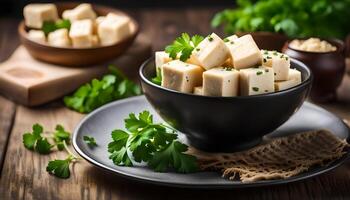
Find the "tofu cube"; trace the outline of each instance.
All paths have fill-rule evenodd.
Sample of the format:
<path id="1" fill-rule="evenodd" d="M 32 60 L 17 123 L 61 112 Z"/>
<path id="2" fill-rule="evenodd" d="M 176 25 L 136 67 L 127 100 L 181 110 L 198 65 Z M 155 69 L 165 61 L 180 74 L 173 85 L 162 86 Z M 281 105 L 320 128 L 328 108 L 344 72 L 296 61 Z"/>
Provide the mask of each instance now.
<path id="1" fill-rule="evenodd" d="M 92 20 L 86 19 L 82 20 L 75 21 L 72 23 L 69 35 L 72 40 L 73 47 L 78 48 L 83 48 L 92 47 L 93 45 L 93 41 L 92 37 L 93 33 L 93 24 Z"/>
<path id="2" fill-rule="evenodd" d="M 220 67 L 218 68 L 213 68 L 204 72 L 203 75 L 203 95 L 208 96 L 238 96 L 239 88 L 239 72 L 233 68 Z"/>
<path id="3" fill-rule="evenodd" d="M 174 60 L 167 63 L 162 66 L 162 81 L 161 85 L 166 88 L 172 89 L 178 91 L 186 93 L 192 93 L 194 88 L 194 87 L 202 85 L 202 77 L 203 69 L 199 66 L 187 63 L 178 60 Z"/>
<path id="4" fill-rule="evenodd" d="M 28 4 L 28 5 L 24 7 L 23 16 L 24 14 L 25 21 L 25 25 L 30 28 L 34 28 L 38 29 L 42 28 L 44 21 L 55 21 L 58 19 L 58 15 L 56 6 L 53 4 Z"/>
<path id="5" fill-rule="evenodd" d="M 156 52 L 155 53 L 155 59 L 156 69 L 161 71 L 161 67 L 166 63 L 171 61 L 173 59 L 169 57 L 169 54 L 164 51 L 158 51 Z"/>
<path id="6" fill-rule="evenodd" d="M 103 21 L 107 18 L 104 16 L 99 16 L 99 18 L 98 16 L 94 22 L 94 32 L 93 30 L 94 34 L 97 34 L 98 30 L 98 27 L 102 22 Z"/>
<path id="7" fill-rule="evenodd" d="M 44 44 L 45 42 L 46 44 L 46 40 L 45 33 L 43 31 L 37 30 L 30 30 L 28 33 L 28 38 L 33 41 Z"/>
<path id="8" fill-rule="evenodd" d="M 194 87 L 194 92 L 193 93 L 197 95 L 203 95 L 203 87 L 201 86 L 196 86 L 198 87 Z"/>
<path id="9" fill-rule="evenodd" d="M 288 76 L 290 65 L 290 60 L 288 56 L 282 53 L 276 52 L 278 51 L 273 51 L 261 50 L 262 56 L 262 65 L 265 66 L 272 67 L 274 70 L 275 75 L 275 80 L 277 81 L 288 80 Z"/>
<path id="10" fill-rule="evenodd" d="M 191 59 L 198 65 L 202 66 L 205 70 L 208 70 L 212 68 L 221 66 L 227 59 L 229 55 L 229 53 L 228 49 L 222 39 L 214 33 L 212 33 L 201 42 L 198 45 L 192 53 Z"/>
<path id="11" fill-rule="evenodd" d="M 88 19 L 94 20 L 96 17 L 97 16 L 92 7 L 91 4 L 84 3 L 79 5 L 78 6 L 71 10 L 66 10 L 62 13 L 62 17 L 71 21 L 72 22 L 79 20 Z"/>
<path id="12" fill-rule="evenodd" d="M 231 58 L 232 66 L 237 69 L 241 69 L 248 68 L 255 66 L 262 64 L 261 63 L 262 58 L 260 50 L 256 44 L 254 40 L 251 35 L 248 34 L 241 37 L 232 41 L 224 43 L 227 45 L 227 46 L 229 50 Z"/>
<path id="13" fill-rule="evenodd" d="M 116 43 L 128 37 L 131 33 L 130 19 L 127 17 L 123 16 L 119 16 L 114 14 L 115 15 L 110 15 L 106 17 L 106 19 L 101 22 L 98 27 L 97 31 L 102 45 L 111 45 Z"/>
<path id="14" fill-rule="evenodd" d="M 68 30 L 66 29 L 59 29 L 49 33 L 48 36 L 48 44 L 53 46 L 60 47 L 69 47 L 71 46 L 71 42 L 68 36 Z"/>
<path id="15" fill-rule="evenodd" d="M 261 66 L 260 67 L 244 69 L 240 70 L 240 92 L 242 96 L 255 95 L 274 92 L 274 73 L 273 68 Z"/>
<path id="16" fill-rule="evenodd" d="M 275 91 L 279 91 L 287 89 L 295 86 L 301 83 L 301 74 L 298 70 L 294 69 L 290 69 L 289 71 L 289 75 L 288 80 L 284 81 L 276 81 L 275 84 Z"/>
<path id="17" fill-rule="evenodd" d="M 229 47 L 230 44 L 233 44 L 236 39 L 238 39 L 238 36 L 237 35 L 234 35 L 224 38 L 224 40 L 223 40 L 228 47 Z"/>

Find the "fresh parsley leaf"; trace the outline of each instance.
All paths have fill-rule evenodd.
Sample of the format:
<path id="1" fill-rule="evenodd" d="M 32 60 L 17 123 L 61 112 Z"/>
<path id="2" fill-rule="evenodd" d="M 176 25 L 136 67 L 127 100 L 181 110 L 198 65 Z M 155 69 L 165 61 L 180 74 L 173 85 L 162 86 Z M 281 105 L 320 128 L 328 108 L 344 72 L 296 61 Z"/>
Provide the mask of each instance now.
<path id="1" fill-rule="evenodd" d="M 32 133 L 27 133 L 23 134 L 23 143 L 26 148 L 30 150 L 34 150 L 41 154 L 46 154 L 50 153 L 51 149 L 54 146 L 50 144 L 47 139 L 42 137 L 41 135 L 43 132 L 43 127 L 39 124 L 34 124 L 32 128 Z"/>
<path id="2" fill-rule="evenodd" d="M 135 162 L 146 162 L 152 168 L 157 171 L 164 171 L 173 168 L 178 172 L 185 173 L 193 172 L 197 170 L 196 158 L 192 156 L 185 154 L 187 150 L 187 146 L 177 141 L 177 135 L 173 129 L 163 124 L 155 124 L 153 121 L 153 117 L 149 111 L 142 111 L 137 117 L 134 113 L 130 113 L 128 117 L 124 120 L 125 124 L 125 127 L 130 133 L 119 129 L 112 131 L 112 137 L 113 141 L 108 144 L 108 150 L 110 154 L 111 152 L 110 159 L 117 165 L 133 166 L 132 165 L 131 159 L 128 154 L 128 149 L 132 155 Z"/>
<path id="3" fill-rule="evenodd" d="M 174 42 L 170 45 L 169 45 L 165 48 L 165 52 L 169 53 L 169 55 L 172 59 L 176 59 L 179 53 L 180 55 L 180 60 L 182 61 L 186 61 L 191 55 L 194 48 L 204 39 L 202 36 L 196 35 L 191 38 L 187 33 L 182 33 L 180 37 L 176 38 Z"/>
<path id="4" fill-rule="evenodd" d="M 104 76 L 101 80 L 95 79 L 92 80 L 91 83 L 88 83 L 80 87 L 72 96 L 68 96 L 64 97 L 64 102 L 66 106 L 76 111 L 83 113 L 88 113 L 101 106 L 112 101 L 129 97 L 139 95 L 141 94 L 141 90 L 139 86 L 130 80 L 125 77 L 117 68 L 110 66 L 109 68 L 111 73 Z"/>
<path id="5" fill-rule="evenodd" d="M 97 146 L 97 145 L 96 141 L 94 137 L 88 136 L 84 135 L 86 136 L 83 136 L 83 141 L 84 139 L 85 143 L 91 147 L 93 147 Z"/>
<path id="6" fill-rule="evenodd" d="M 55 23 L 55 25 L 57 29 L 61 29 L 64 28 L 69 30 L 71 26 L 71 22 L 67 19 L 59 19 L 61 20 L 57 20 Z"/>
<path id="7" fill-rule="evenodd" d="M 36 143 L 35 148 L 36 151 L 41 154 L 49 154 L 51 152 L 51 148 L 54 147 L 54 146 L 50 144 L 46 138 L 39 138 Z"/>
<path id="8" fill-rule="evenodd" d="M 70 142 L 70 133 L 65 130 L 63 126 L 58 124 L 55 129 L 54 136 L 54 140 L 56 144 L 58 149 L 61 150 L 65 149 L 64 148 L 63 143 L 64 140 L 68 145 Z"/>
<path id="9" fill-rule="evenodd" d="M 116 151 L 115 151 L 111 154 L 109 158 L 113 161 L 114 164 L 122 166 L 133 166 L 132 162 L 130 158 L 127 153 L 127 148 L 123 147 L 120 150 Z"/>
<path id="10" fill-rule="evenodd" d="M 69 166 L 73 159 L 75 159 L 71 156 L 67 156 L 69 157 L 63 160 L 57 160 L 49 161 L 49 162 L 46 168 L 46 171 L 56 176 L 57 177 L 61 178 L 66 179 L 70 177 L 70 173 Z"/>
<path id="11" fill-rule="evenodd" d="M 129 136 L 129 134 L 122 130 L 114 130 L 112 133 L 112 137 L 113 141 L 108 144 L 108 152 L 112 153 L 121 149 L 126 146 Z"/>
<path id="12" fill-rule="evenodd" d="M 169 168 L 173 168 L 177 171 L 175 172 L 184 173 L 189 173 L 194 172 L 198 170 L 198 165 L 194 156 L 186 154 L 183 153 L 187 151 L 188 148 L 187 145 L 181 143 L 177 141 L 174 141 L 171 143 L 165 148 L 161 150 L 156 152 L 152 158 L 148 163 L 148 166 L 158 172 L 163 172 L 167 170 Z"/>
<path id="13" fill-rule="evenodd" d="M 161 85 L 162 80 L 161 69 L 162 68 L 157 68 L 156 71 L 156 77 L 152 78 L 151 81 L 156 84 L 159 85 Z"/>
<path id="14" fill-rule="evenodd" d="M 66 19 L 61 19 L 63 20 L 57 20 L 56 22 L 52 21 L 45 21 L 43 22 L 42 31 L 47 35 L 51 32 L 55 31 L 55 30 L 64 28 L 69 30 L 71 25 L 71 23 L 70 21 Z"/>

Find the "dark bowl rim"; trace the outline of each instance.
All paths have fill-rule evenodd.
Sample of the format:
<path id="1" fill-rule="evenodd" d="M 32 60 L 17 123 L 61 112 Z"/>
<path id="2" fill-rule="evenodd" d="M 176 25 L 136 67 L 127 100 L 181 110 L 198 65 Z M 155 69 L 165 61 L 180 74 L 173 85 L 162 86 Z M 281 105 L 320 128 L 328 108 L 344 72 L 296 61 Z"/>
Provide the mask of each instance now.
<path id="1" fill-rule="evenodd" d="M 183 93 L 178 91 L 165 88 L 156 84 L 149 80 L 144 76 L 143 72 L 145 68 L 150 62 L 154 61 L 154 56 L 152 56 L 144 62 L 141 66 L 139 70 L 139 76 L 141 77 L 141 81 L 147 84 L 152 87 L 154 87 L 163 91 L 184 96 L 201 98 L 210 99 L 221 99 L 225 100 L 230 99 L 250 99 L 259 98 L 272 97 L 281 95 L 286 94 L 299 89 L 301 88 L 305 88 L 306 86 L 310 85 L 313 79 L 313 75 L 310 69 L 302 62 L 293 58 L 290 58 L 293 63 L 295 63 L 306 70 L 308 74 L 308 76 L 305 81 L 303 79 L 302 83 L 288 89 L 280 91 L 270 93 L 262 94 L 247 96 L 242 96 L 224 97 L 210 96 L 198 95 L 191 93 Z"/>
<path id="2" fill-rule="evenodd" d="M 343 53 L 345 49 L 345 45 L 343 41 L 336 38 L 320 38 L 318 39 L 326 41 L 328 42 L 332 44 L 332 45 L 336 44 L 337 49 L 335 51 L 321 52 L 316 52 L 299 50 L 294 48 L 290 46 L 290 43 L 294 40 L 305 40 L 311 38 L 309 37 L 303 37 L 299 38 L 294 38 L 286 41 L 285 46 L 289 49 L 295 51 L 299 53 L 313 55 L 326 55 L 324 54 L 330 55 L 334 54 Z"/>
<path id="3" fill-rule="evenodd" d="M 59 50 L 75 51 L 79 50 L 81 51 L 98 50 L 102 50 L 106 48 L 116 47 L 125 42 L 134 39 L 139 34 L 140 30 L 140 29 L 139 25 L 135 19 L 128 14 L 121 10 L 116 8 L 102 5 L 94 3 L 89 3 L 94 7 L 95 7 L 99 9 L 107 9 L 114 10 L 114 12 L 118 12 L 118 14 L 121 14 L 128 17 L 132 22 L 135 28 L 135 29 L 132 34 L 120 41 L 116 43 L 108 45 L 91 47 L 80 48 L 66 47 L 58 47 L 40 43 L 29 39 L 28 36 L 28 32 L 26 31 L 26 27 L 24 21 L 24 19 L 21 20 L 18 26 L 18 32 L 21 37 L 30 42 L 43 48 L 49 48 Z M 80 4 L 83 2 L 56 2 L 52 4 L 59 5 L 65 5 Z M 32 29 L 35 30 L 39 30 L 37 29 Z"/>

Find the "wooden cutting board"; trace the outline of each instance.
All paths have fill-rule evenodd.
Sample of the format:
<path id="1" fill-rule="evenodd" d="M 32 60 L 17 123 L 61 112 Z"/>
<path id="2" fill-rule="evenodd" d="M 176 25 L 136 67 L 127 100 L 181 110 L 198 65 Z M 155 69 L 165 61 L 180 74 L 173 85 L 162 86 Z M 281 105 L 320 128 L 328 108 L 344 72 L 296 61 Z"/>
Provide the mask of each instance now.
<path id="1" fill-rule="evenodd" d="M 133 45 L 121 56 L 115 60 L 94 66 L 84 67 L 86 68 L 74 68 L 55 65 L 42 62 L 32 58 L 23 46 L 19 46 L 8 60 L 0 64 L 0 93 L 18 103 L 29 106 L 34 106 L 46 103 L 70 93 L 81 85 L 90 81 L 91 79 L 100 77 L 108 71 L 107 66 L 110 64 L 114 64 L 129 77 L 134 80 L 137 80 L 138 74 L 138 70 L 143 61 L 150 57 L 151 53 L 151 47 L 150 42 L 144 35 L 139 35 Z"/>

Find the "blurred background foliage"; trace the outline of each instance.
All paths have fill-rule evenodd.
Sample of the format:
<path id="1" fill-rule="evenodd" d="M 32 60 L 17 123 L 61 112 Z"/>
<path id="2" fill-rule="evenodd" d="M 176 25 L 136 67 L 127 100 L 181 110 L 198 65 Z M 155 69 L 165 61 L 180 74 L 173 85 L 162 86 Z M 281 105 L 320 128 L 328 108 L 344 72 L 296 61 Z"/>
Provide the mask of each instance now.
<path id="1" fill-rule="evenodd" d="M 350 32 L 350 0 L 261 0 L 257 1 L 249 0 L 237 0 L 237 8 L 224 10 L 216 14 L 212 21 L 212 26 L 214 27 L 223 26 L 226 33 L 231 34 L 237 31 L 245 32 L 264 31 L 283 33 L 291 37 L 306 37 L 310 36 L 343 38 Z"/>

